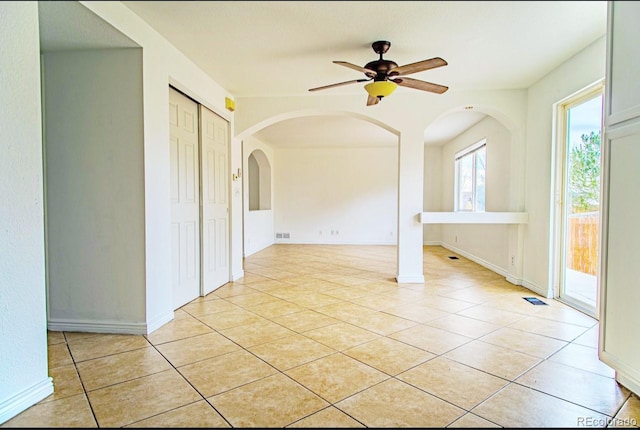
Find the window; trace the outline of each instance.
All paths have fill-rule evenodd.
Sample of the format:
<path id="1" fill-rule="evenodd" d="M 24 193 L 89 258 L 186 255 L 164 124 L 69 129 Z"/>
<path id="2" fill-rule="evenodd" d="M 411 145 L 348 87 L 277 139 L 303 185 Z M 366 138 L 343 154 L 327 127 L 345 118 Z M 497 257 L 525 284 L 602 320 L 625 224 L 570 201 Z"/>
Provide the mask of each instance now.
<path id="1" fill-rule="evenodd" d="M 455 155 L 455 173 L 456 177 L 455 182 L 455 211 L 485 212 L 485 187 L 486 165 L 486 139 L 484 139 Z"/>

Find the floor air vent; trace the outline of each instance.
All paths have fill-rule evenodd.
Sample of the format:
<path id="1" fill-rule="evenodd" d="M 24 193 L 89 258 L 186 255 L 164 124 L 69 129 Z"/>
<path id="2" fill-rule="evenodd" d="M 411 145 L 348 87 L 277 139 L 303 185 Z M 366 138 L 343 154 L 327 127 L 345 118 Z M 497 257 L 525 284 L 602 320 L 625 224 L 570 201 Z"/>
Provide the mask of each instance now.
<path id="1" fill-rule="evenodd" d="M 539 299 L 534 297 L 523 297 L 523 299 L 534 305 L 546 305 L 548 304 Z"/>
<path id="2" fill-rule="evenodd" d="M 460 258 L 456 257 L 458 256 L 450 256 L 447 258 L 455 260 Z"/>

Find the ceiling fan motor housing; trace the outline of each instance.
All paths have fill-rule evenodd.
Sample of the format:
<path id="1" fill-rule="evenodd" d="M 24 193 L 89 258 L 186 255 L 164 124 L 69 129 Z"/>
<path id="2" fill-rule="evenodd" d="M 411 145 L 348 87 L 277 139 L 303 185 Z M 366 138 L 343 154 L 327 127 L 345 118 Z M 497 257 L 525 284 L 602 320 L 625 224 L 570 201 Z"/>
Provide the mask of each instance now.
<path id="1" fill-rule="evenodd" d="M 365 69 L 373 70 L 377 72 L 375 78 L 374 76 L 374 81 L 382 81 L 387 80 L 389 72 L 393 69 L 398 67 L 398 64 L 393 61 L 389 60 L 380 59 L 375 61 L 370 62 L 365 65 Z"/>

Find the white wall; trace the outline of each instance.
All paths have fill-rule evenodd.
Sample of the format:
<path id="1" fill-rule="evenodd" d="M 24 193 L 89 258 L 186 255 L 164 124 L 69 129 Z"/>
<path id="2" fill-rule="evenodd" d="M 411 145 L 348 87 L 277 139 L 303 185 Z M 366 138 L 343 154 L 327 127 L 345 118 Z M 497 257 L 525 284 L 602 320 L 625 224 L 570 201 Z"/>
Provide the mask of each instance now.
<path id="1" fill-rule="evenodd" d="M 146 334 L 145 313 L 144 220 L 142 68 L 142 51 L 137 48 L 49 52 L 44 54 L 45 145 L 48 266 L 48 320 L 50 330 L 121 332 Z"/>
<path id="2" fill-rule="evenodd" d="M 234 98 L 207 75 L 190 60 L 134 13 L 119 2 L 104 2 L 82 1 L 81 3 L 141 47 L 143 51 L 143 59 L 144 163 L 141 171 L 144 185 L 145 243 L 146 322 L 149 331 L 153 331 L 173 317 L 171 274 L 171 233 L 170 229 L 171 209 L 169 192 L 170 188 L 169 131 L 168 123 L 169 113 L 169 83 L 173 84 L 178 89 L 230 122 L 230 135 L 234 135 L 233 115 L 225 109 L 225 97 Z M 230 210 L 231 236 L 231 277 L 235 279 L 242 275 L 242 192 L 241 181 L 232 181 L 231 186 L 231 206 Z M 240 144 L 231 147 L 229 172 L 233 172 L 242 167 Z"/>
<path id="3" fill-rule="evenodd" d="M 37 2 L 1 2 L 0 8 L 0 95 L 0 196 L 0 322 L 0 424 L 4 422 L 53 393 L 53 385 L 48 375 L 45 294 L 44 215 L 41 126 L 39 36 Z"/>
<path id="4" fill-rule="evenodd" d="M 424 180 L 423 203 L 425 212 L 438 212 L 442 211 L 442 146 L 425 145 L 424 156 Z M 439 245 L 442 239 L 442 226 L 439 224 L 423 224 L 423 243 L 426 245 Z"/>
<path id="5" fill-rule="evenodd" d="M 273 244 L 275 236 L 274 232 L 273 189 L 274 179 L 273 175 L 275 170 L 273 149 L 268 145 L 253 137 L 248 137 L 243 141 L 244 203 L 244 255 L 248 256 L 265 248 Z M 270 167 L 269 171 L 265 173 L 265 169 L 261 169 L 260 175 L 269 174 L 270 176 L 268 182 L 271 190 L 261 190 L 261 199 L 268 195 L 269 201 L 268 205 L 264 202 L 270 209 L 258 210 L 249 210 L 249 186 L 251 181 L 260 182 L 260 178 L 255 178 L 249 177 L 248 157 L 255 151 L 262 151 Z M 262 181 L 264 183 L 268 181 Z"/>
<path id="6" fill-rule="evenodd" d="M 604 77 L 605 71 L 605 38 L 604 36 L 561 65 L 528 89 L 528 98 L 526 145 L 526 209 L 529 214 L 529 220 L 524 232 L 524 264 L 523 271 L 524 285 L 531 289 L 549 297 L 553 297 L 553 285 L 549 278 L 549 266 L 551 221 L 552 171 L 552 153 L 554 104 Z"/>
<path id="7" fill-rule="evenodd" d="M 274 152 L 276 162 L 275 177 L 275 233 L 290 233 L 290 239 L 275 239 L 278 243 L 315 243 L 370 244 L 395 244 L 397 232 L 398 149 L 394 146 L 386 147 L 342 147 L 312 148 L 276 147 Z"/>
<path id="8" fill-rule="evenodd" d="M 442 211 L 454 211 L 455 177 L 455 154 L 485 138 L 487 143 L 485 208 L 487 212 L 509 212 L 511 177 L 511 149 L 512 135 L 496 118 L 489 116 L 484 119 L 442 147 Z M 503 274 L 507 272 L 509 255 L 508 225 L 484 225 L 480 228 L 472 224 L 444 224 L 442 228 L 442 241 L 445 246 L 459 251 L 465 255 L 473 256 L 475 260 L 485 263 L 489 267 Z"/>

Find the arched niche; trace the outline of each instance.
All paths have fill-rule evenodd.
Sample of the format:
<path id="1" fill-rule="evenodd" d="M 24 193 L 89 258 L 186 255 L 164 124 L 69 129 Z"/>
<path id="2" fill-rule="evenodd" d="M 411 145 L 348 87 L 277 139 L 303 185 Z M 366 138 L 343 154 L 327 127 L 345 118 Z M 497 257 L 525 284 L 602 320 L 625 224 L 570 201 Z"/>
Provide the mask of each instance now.
<path id="1" fill-rule="evenodd" d="M 262 150 L 256 149 L 251 152 L 248 158 L 248 195 L 249 211 L 266 210 L 271 210 L 271 166 L 267 157 Z"/>

